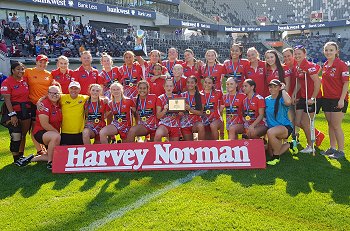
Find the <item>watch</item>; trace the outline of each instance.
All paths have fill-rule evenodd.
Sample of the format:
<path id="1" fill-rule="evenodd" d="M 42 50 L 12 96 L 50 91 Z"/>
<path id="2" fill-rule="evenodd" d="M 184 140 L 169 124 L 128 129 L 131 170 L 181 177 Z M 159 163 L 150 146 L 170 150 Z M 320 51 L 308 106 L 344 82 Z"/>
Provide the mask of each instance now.
<path id="1" fill-rule="evenodd" d="M 7 116 L 11 117 L 16 115 L 18 114 L 14 111 L 11 112 L 7 114 L 9 115 Z"/>

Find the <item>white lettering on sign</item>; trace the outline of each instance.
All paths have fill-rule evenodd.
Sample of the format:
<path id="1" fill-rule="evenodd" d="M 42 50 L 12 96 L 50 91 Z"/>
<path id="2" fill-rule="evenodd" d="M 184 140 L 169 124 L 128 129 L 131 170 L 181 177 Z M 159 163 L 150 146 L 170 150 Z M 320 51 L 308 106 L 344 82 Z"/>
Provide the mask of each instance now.
<path id="1" fill-rule="evenodd" d="M 66 0 L 31 0 L 35 3 L 41 3 L 53 5 L 64 6 L 66 6 Z"/>
<path id="2" fill-rule="evenodd" d="M 111 7 L 107 5 L 107 12 L 115 13 L 120 14 L 129 15 L 131 14 L 129 9 L 122 9 L 118 7 Z"/>

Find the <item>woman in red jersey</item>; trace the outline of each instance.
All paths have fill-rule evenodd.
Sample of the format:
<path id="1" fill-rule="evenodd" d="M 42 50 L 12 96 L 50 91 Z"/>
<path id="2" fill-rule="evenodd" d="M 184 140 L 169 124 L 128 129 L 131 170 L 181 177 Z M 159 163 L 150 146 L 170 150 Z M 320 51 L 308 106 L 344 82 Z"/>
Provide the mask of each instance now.
<path id="1" fill-rule="evenodd" d="M 166 67 L 171 77 L 174 77 L 173 73 L 173 69 L 176 64 L 180 64 L 180 66 L 183 62 L 182 60 L 178 60 L 178 50 L 176 48 L 172 47 L 168 49 L 168 60 L 163 60 L 162 63 L 163 66 Z"/>
<path id="2" fill-rule="evenodd" d="M 194 58 L 194 52 L 190 49 L 186 49 L 184 52 L 184 58 L 185 62 L 182 64 L 183 68 L 184 75 L 185 77 L 194 76 L 197 78 L 197 86 L 199 91 L 203 90 L 201 74 L 201 67 L 203 64 L 203 62 Z"/>
<path id="3" fill-rule="evenodd" d="M 164 86 L 165 78 L 162 77 L 163 68 L 164 68 L 161 64 L 157 63 L 156 63 L 153 68 L 153 74 L 154 74 L 152 78 L 148 78 L 147 81 L 149 84 L 149 93 L 151 94 L 155 94 L 157 97 L 165 93 Z"/>
<path id="4" fill-rule="evenodd" d="M 181 135 L 180 128 L 180 117 L 178 112 L 168 112 L 169 108 L 169 99 L 173 99 L 179 97 L 173 93 L 174 87 L 174 81 L 170 78 L 166 78 L 164 85 L 165 93 L 159 96 L 157 100 L 157 117 L 159 120 L 158 127 L 155 134 L 154 141 L 161 141 L 162 137 L 169 137 L 169 141 L 178 141 Z"/>
<path id="5" fill-rule="evenodd" d="M 219 110 L 223 100 L 222 99 L 222 93 L 220 90 L 216 90 L 215 87 L 215 79 L 212 77 L 205 77 L 204 80 L 204 91 L 203 89 L 202 93 L 204 96 L 204 108 L 202 118 L 202 122 L 206 128 L 209 132 L 206 132 L 206 139 L 218 140 L 219 138 L 219 134 L 218 130 L 220 130 L 223 126 L 222 118 Z"/>
<path id="6" fill-rule="evenodd" d="M 23 64 L 19 62 L 14 62 L 11 66 L 11 74 L 1 85 L 1 93 L 4 97 L 4 103 L 2 107 L 2 116 L 1 123 L 8 129 L 11 138 L 10 143 L 10 150 L 12 153 L 15 165 L 19 166 L 23 166 L 30 161 L 33 156 L 32 155 L 27 157 L 23 156 L 25 147 L 26 135 L 30 128 L 31 122 L 31 104 L 29 98 L 29 90 L 27 82 L 23 78 L 25 68 Z"/>
<path id="7" fill-rule="evenodd" d="M 226 128 L 228 132 L 228 137 L 231 141 L 237 139 L 237 134 L 243 134 L 244 130 L 242 114 L 243 108 L 243 102 L 246 97 L 245 94 L 239 92 L 238 85 L 238 80 L 232 77 L 229 77 L 226 82 L 226 89 L 227 93 L 223 97 L 223 102 L 224 102 L 221 106 L 221 112 L 226 107 Z"/>
<path id="8" fill-rule="evenodd" d="M 243 92 L 247 95 L 243 102 L 243 119 L 245 131 L 245 135 L 250 139 L 259 138 L 265 135 L 267 131 L 267 127 L 264 121 L 265 106 L 265 102 L 264 98 L 255 92 L 256 84 L 252 79 L 246 79 L 243 83 Z"/>
<path id="9" fill-rule="evenodd" d="M 246 70 L 249 66 L 249 61 L 245 59 L 242 59 L 243 50 L 243 46 L 242 45 L 238 43 L 234 43 L 231 47 L 230 52 L 230 58 L 229 60 L 225 60 L 224 64 L 225 70 L 226 68 L 226 73 L 233 77 L 237 79 L 239 83 L 240 90 L 243 82 L 246 78 Z"/>
<path id="10" fill-rule="evenodd" d="M 106 126 L 105 118 L 105 114 L 111 110 L 106 102 L 105 104 L 105 100 L 100 98 L 102 91 L 102 87 L 97 84 L 91 84 L 89 88 L 89 92 L 90 96 L 88 100 L 86 101 L 85 106 L 85 116 L 86 114 L 85 123 L 85 127 L 82 133 L 83 137 L 83 144 L 91 144 L 90 139 L 95 139 L 95 143 L 100 143 L 99 134 L 101 129 Z"/>
<path id="11" fill-rule="evenodd" d="M 186 91 L 186 78 L 183 74 L 183 69 L 182 65 L 178 64 L 175 64 L 174 68 L 173 66 L 173 78 L 174 86 L 173 93 L 177 95 L 181 95 L 181 93 Z"/>
<path id="12" fill-rule="evenodd" d="M 127 134 L 130 129 L 132 125 L 132 116 L 135 111 L 135 105 L 132 99 L 125 96 L 123 92 L 123 86 L 119 83 L 115 82 L 110 86 L 111 96 L 111 100 L 108 105 L 112 112 L 113 116 L 113 120 L 111 124 L 101 129 L 100 134 L 100 139 L 102 144 L 108 144 L 108 136 L 114 136 L 118 134 L 124 143 L 126 140 Z"/>
<path id="13" fill-rule="evenodd" d="M 279 59 L 277 52 L 273 50 L 269 50 L 265 52 L 266 70 L 266 77 L 265 92 L 262 96 L 266 97 L 266 96 L 270 95 L 268 84 L 272 81 L 270 80 L 277 79 L 281 81 L 279 82 L 285 83 L 285 88 L 288 92 L 290 85 L 290 80 L 291 70 L 286 65 L 282 65 Z"/>
<path id="14" fill-rule="evenodd" d="M 47 146 L 47 154 L 37 155 L 32 160 L 33 162 L 40 161 L 47 161 L 47 168 L 52 170 L 52 164 L 53 154 L 54 148 L 60 144 L 61 137 L 60 132 L 62 120 L 62 113 L 60 103 L 59 103 L 61 91 L 60 87 L 56 86 L 50 86 L 48 90 L 48 97 L 42 100 L 43 110 L 37 110 L 36 115 L 36 121 L 37 121 L 33 130 L 34 137 L 38 143 L 42 144 Z"/>
<path id="15" fill-rule="evenodd" d="M 168 76 L 170 76 L 170 74 L 168 72 L 167 68 L 162 65 L 161 56 L 161 55 L 160 51 L 156 50 L 152 50 L 149 54 L 150 61 L 146 61 L 140 56 L 136 56 L 137 62 L 138 60 L 139 64 L 145 68 L 144 79 L 148 80 L 150 79 L 153 83 L 156 78 L 152 75 L 154 75 L 154 71 L 153 69 L 155 64 L 157 63 L 163 66 L 161 75 L 160 77 L 164 79 Z"/>
<path id="16" fill-rule="evenodd" d="M 65 56 L 61 56 L 57 58 L 57 69 L 56 69 L 50 72 L 53 77 L 53 79 L 61 85 L 63 95 L 64 94 L 69 94 L 68 87 L 70 82 L 74 80 L 72 77 L 73 75 L 73 70 L 69 69 L 69 59 Z"/>
<path id="17" fill-rule="evenodd" d="M 252 79 L 256 84 L 256 91 L 259 95 L 264 96 L 265 94 L 265 86 L 267 85 L 265 75 L 266 77 L 266 64 L 265 62 L 260 60 L 259 54 L 255 47 L 252 47 L 247 50 L 247 57 L 249 61 L 249 66 L 245 69 L 246 73 L 246 78 Z"/>
<path id="18" fill-rule="evenodd" d="M 150 87 L 147 81 L 143 80 L 137 83 L 138 95 L 134 99 L 136 111 L 135 115 L 137 123 L 135 126 L 131 127 L 127 136 L 127 142 L 135 142 L 135 136 L 145 136 L 150 135 L 151 141 L 154 139 L 155 132 L 157 128 L 158 122 L 156 115 L 156 108 L 157 96 L 153 94 L 149 94 Z"/>
<path id="19" fill-rule="evenodd" d="M 339 59 L 339 46 L 334 42 L 327 42 L 324 46 L 324 54 L 327 60 L 323 67 L 322 81 L 324 94 L 322 102 L 322 107 L 328 123 L 330 143 L 330 147 L 325 151 L 325 155 L 329 155 L 330 158 L 339 159 L 344 157 L 344 134 L 342 128 L 342 121 L 347 110 L 348 104 L 349 75 L 348 66 L 343 61 Z M 337 145 L 339 149 L 335 149 Z"/>
<path id="20" fill-rule="evenodd" d="M 216 51 L 214 50 L 207 50 L 205 54 L 206 63 L 202 66 L 201 71 L 203 78 L 208 77 L 213 77 L 215 82 L 215 89 L 221 91 L 222 93 L 222 79 L 225 74 L 226 74 L 226 70 L 224 66 L 218 61 L 218 55 Z"/>
<path id="21" fill-rule="evenodd" d="M 205 129 L 200 116 L 202 115 L 203 110 L 204 106 L 203 104 L 204 100 L 204 96 L 199 93 L 197 79 L 194 75 L 187 78 L 187 91 L 182 93 L 181 96 L 186 99 L 186 109 L 185 113 L 181 117 L 180 124 L 181 128 L 181 132 L 185 140 L 193 140 L 193 133 L 198 133 L 198 140 L 205 140 Z"/>
<path id="22" fill-rule="evenodd" d="M 124 92 L 125 96 L 132 99 L 132 98 L 137 96 L 137 83 L 141 80 L 143 79 L 142 68 L 139 63 L 135 62 L 134 61 L 134 53 L 131 51 L 126 51 L 123 56 L 124 62 L 124 63 L 119 69 L 119 73 L 120 77 L 118 81 L 123 85 Z"/>
<path id="23" fill-rule="evenodd" d="M 110 98 L 110 92 L 109 90 L 110 86 L 113 82 L 118 80 L 119 76 L 118 67 L 113 66 L 113 61 L 111 56 L 104 52 L 101 57 L 100 62 L 103 68 L 101 72 L 100 73 L 100 77 L 102 78 L 103 84 L 103 95 L 108 96 L 106 97 Z"/>
<path id="24" fill-rule="evenodd" d="M 296 93 L 300 90 L 300 97 L 297 102 L 296 107 L 296 112 L 295 125 L 303 129 L 304 132 L 307 139 L 307 145 L 304 149 L 299 152 L 304 153 L 310 153 L 314 151 L 314 147 L 312 147 L 310 127 L 310 122 L 309 117 L 307 113 L 308 110 L 312 119 L 315 112 L 318 113 L 320 109 L 321 105 L 321 91 L 320 89 L 321 85 L 321 81 L 318 75 L 320 71 L 321 67 L 314 63 L 307 61 L 306 56 L 306 50 L 303 45 L 299 45 L 294 48 L 294 55 L 297 62 L 297 75 L 298 81 L 294 92 L 292 96 L 295 99 L 292 101 L 296 101 L 295 97 Z M 316 146 L 320 145 L 324 137 L 324 134 L 316 129 L 315 128 L 316 140 Z M 306 74 L 307 85 L 306 86 L 305 79 Z M 307 110 L 306 105 L 309 105 Z"/>

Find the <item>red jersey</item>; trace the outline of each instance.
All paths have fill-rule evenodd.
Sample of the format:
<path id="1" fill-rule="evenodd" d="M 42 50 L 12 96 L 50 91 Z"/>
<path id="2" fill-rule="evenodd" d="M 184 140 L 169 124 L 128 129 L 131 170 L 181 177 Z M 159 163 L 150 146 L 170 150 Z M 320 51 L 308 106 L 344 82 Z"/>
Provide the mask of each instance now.
<path id="1" fill-rule="evenodd" d="M 113 102 L 113 100 L 110 101 L 108 105 L 111 110 L 113 114 L 113 119 L 114 123 L 118 125 L 118 127 L 126 127 L 130 128 L 132 125 L 132 112 L 131 108 L 135 107 L 135 104 L 133 100 L 129 98 L 123 98 L 120 103 L 116 102 Z"/>
<path id="2" fill-rule="evenodd" d="M 173 69 L 175 65 L 175 64 L 179 64 L 182 65 L 183 63 L 183 61 L 181 60 L 171 61 L 167 60 L 163 60 L 162 63 L 163 66 L 166 67 L 170 75 L 173 77 Z"/>
<path id="3" fill-rule="evenodd" d="M 154 63 L 153 65 L 150 61 L 146 61 L 144 62 L 145 70 L 145 78 L 146 80 L 154 75 L 153 71 Z M 165 75 L 168 71 L 168 69 L 164 66 L 163 65 L 162 71 L 162 75 Z"/>
<path id="4" fill-rule="evenodd" d="M 226 74 L 226 70 L 223 64 L 216 63 L 214 66 L 210 67 L 207 65 L 202 66 L 201 71 L 203 78 L 209 76 L 214 77 L 215 81 L 215 89 L 218 90 L 222 91 L 222 76 Z"/>
<path id="5" fill-rule="evenodd" d="M 321 68 L 320 66 L 314 63 L 310 62 L 305 59 L 304 59 L 300 65 L 297 69 L 297 77 L 301 87 L 300 90 L 300 94 L 301 98 L 306 98 L 306 90 L 304 74 L 305 72 L 307 76 L 307 86 L 308 90 L 307 94 L 309 99 L 311 98 L 314 90 L 314 83 L 310 76 L 316 74 L 317 76 Z M 321 90 L 320 90 L 316 98 L 321 98 Z"/>
<path id="6" fill-rule="evenodd" d="M 246 71 L 249 67 L 250 65 L 248 60 L 244 59 L 240 59 L 236 62 L 232 62 L 232 59 L 228 60 L 226 60 L 224 61 L 224 65 L 227 74 L 232 76 L 237 79 L 238 79 L 239 84 L 239 88 L 241 88 L 243 83 L 246 78 Z"/>
<path id="7" fill-rule="evenodd" d="M 160 119 L 159 124 L 160 126 L 160 124 L 164 125 L 168 127 L 180 127 L 180 117 L 178 113 L 167 112 L 163 117 L 163 118 Z M 165 105 L 168 104 L 168 100 L 169 98 L 165 95 L 167 94 L 163 94 L 159 96 L 157 100 L 157 107 L 161 107 L 162 111 L 163 110 Z M 170 98 L 176 98 L 179 96 L 174 95 Z"/>
<path id="8" fill-rule="evenodd" d="M 43 106 L 43 110 L 39 111 L 38 109 L 36 112 L 36 122 L 33 130 L 33 134 L 35 134 L 39 131 L 41 130 L 45 130 L 42 126 L 39 117 L 39 115 L 44 114 L 42 115 L 47 115 L 49 118 L 49 124 L 53 126 L 59 133 L 60 131 L 62 120 L 62 113 L 60 104 L 55 105 L 47 98 L 42 101 Z"/>
<path id="9" fill-rule="evenodd" d="M 88 95 L 88 89 L 91 84 L 96 84 L 94 83 L 100 84 L 104 84 L 104 81 L 100 76 L 97 69 L 92 68 L 90 72 L 86 71 L 83 66 L 81 66 L 75 70 L 73 74 L 73 78 L 80 83 L 81 87 L 81 89 L 80 94 L 87 95 Z"/>
<path id="10" fill-rule="evenodd" d="M 196 69 L 196 65 L 191 66 L 191 67 L 186 63 L 185 62 L 182 64 L 183 68 L 183 72 L 185 77 L 195 76 L 197 80 L 197 84 L 198 88 L 199 91 L 203 90 L 202 82 L 201 69 L 199 65 L 197 64 L 198 67 Z"/>
<path id="11" fill-rule="evenodd" d="M 90 99 L 86 101 L 84 106 L 86 115 L 86 124 L 92 125 L 94 127 L 102 127 L 106 126 L 105 118 L 105 114 L 107 111 L 111 111 L 110 107 L 109 107 L 108 103 L 105 103 L 104 100 L 100 99 L 96 102 L 91 102 Z"/>
<path id="12" fill-rule="evenodd" d="M 223 95 L 221 91 L 217 90 L 213 91 L 209 92 L 211 93 L 205 93 L 203 90 L 202 92 L 204 96 L 204 108 L 202 117 L 202 121 L 204 125 L 208 125 L 215 120 L 222 120 L 219 110 L 221 104 L 222 106 L 223 102 Z"/>
<path id="13" fill-rule="evenodd" d="M 246 97 L 246 95 L 242 93 L 236 92 L 236 94 L 235 95 L 231 95 L 227 94 L 223 96 L 223 100 L 225 108 L 226 108 L 226 121 L 227 127 L 228 129 L 230 125 L 235 124 L 242 124 L 243 122 L 242 116 L 243 114 L 243 102 Z"/>
<path id="14" fill-rule="evenodd" d="M 288 67 L 290 71 L 290 85 L 289 90 L 288 92 L 290 96 L 292 96 L 296 85 L 296 79 L 298 74 L 297 71 L 297 63 L 295 60 L 293 66 L 290 66 Z M 296 98 L 300 98 L 300 94 L 298 92 L 299 97 Z M 284 64 L 284 65 L 288 66 L 285 64 Z"/>
<path id="15" fill-rule="evenodd" d="M 104 70 L 101 71 L 99 75 L 100 75 L 102 83 L 104 87 L 103 92 L 104 92 L 108 91 L 111 84 L 119 79 L 119 74 L 118 67 L 114 67 L 111 69 L 112 70 L 108 72 Z"/>
<path id="16" fill-rule="evenodd" d="M 245 98 L 243 102 L 243 120 L 245 124 L 249 126 L 250 125 L 256 120 L 259 115 L 259 110 L 260 108 L 264 108 L 266 107 L 265 103 L 265 99 L 261 96 L 255 93 L 252 98 L 253 99 L 248 99 L 248 97 Z M 263 125 L 265 124 L 264 120 L 262 120 L 259 124 L 259 125 Z"/>
<path id="17" fill-rule="evenodd" d="M 156 110 L 157 96 L 153 94 L 148 94 L 146 98 L 144 99 L 139 98 L 135 97 L 134 100 L 136 107 L 136 111 L 138 119 L 138 124 L 142 125 L 151 130 L 156 130 L 158 123 L 158 121 L 156 115 Z"/>
<path id="18" fill-rule="evenodd" d="M 174 87 L 173 93 L 179 95 L 181 95 L 182 92 L 186 91 L 186 77 L 182 76 L 179 80 L 176 80 L 175 77 L 173 77 Z"/>
<path id="19" fill-rule="evenodd" d="M 271 70 L 270 67 L 267 67 L 266 74 L 266 81 L 265 90 L 265 94 L 261 96 L 267 97 L 266 96 L 270 95 L 269 89 L 268 88 L 268 84 L 269 84 L 271 80 L 276 79 L 280 80 L 279 79 L 279 73 L 277 67 L 275 70 Z M 286 65 L 282 65 L 282 67 L 284 71 L 284 78 L 286 79 L 291 77 L 291 69 L 287 66 Z M 285 83 L 285 79 L 283 82 Z"/>
<path id="20" fill-rule="evenodd" d="M 69 94 L 68 88 L 71 81 L 74 81 L 73 74 L 74 71 L 69 69 L 65 72 L 67 73 L 62 73 L 59 68 L 56 69 L 52 71 L 51 72 L 52 77 L 53 75 L 53 79 L 61 85 L 63 95 L 64 94 Z"/>
<path id="21" fill-rule="evenodd" d="M 120 76 L 118 81 L 124 86 L 124 95 L 130 98 L 136 97 L 137 95 L 137 83 L 141 80 L 143 75 L 142 68 L 138 63 L 134 63 L 131 68 L 128 68 L 125 64 L 119 68 L 119 76 Z"/>
<path id="22" fill-rule="evenodd" d="M 160 77 L 157 79 L 153 82 L 152 83 L 149 77 L 147 80 L 148 84 L 149 82 L 150 88 L 150 94 L 155 94 L 157 97 L 165 93 L 164 87 L 165 79 L 164 79 Z"/>
<path id="23" fill-rule="evenodd" d="M 181 128 L 184 128 L 191 127 L 197 122 L 201 122 L 201 117 L 198 115 L 192 114 L 187 111 L 185 111 L 183 116 L 181 116 L 180 123 Z M 186 104 L 188 104 L 192 109 L 196 110 L 196 102 L 195 97 L 194 95 L 190 95 L 188 91 L 181 93 L 181 97 L 186 99 Z M 204 95 L 202 94 L 200 94 L 201 98 L 202 108 L 205 101 Z"/>
<path id="24" fill-rule="evenodd" d="M 323 69 L 322 79 L 323 89 L 323 96 L 324 98 L 333 99 L 340 99 L 344 83 L 345 82 L 349 81 L 349 71 L 347 65 L 343 61 L 338 58 L 336 58 L 333 63 L 332 66 L 328 66 L 328 61 L 324 64 Z M 348 100 L 348 94 L 347 92 L 345 99 L 347 102 Z"/>
<path id="25" fill-rule="evenodd" d="M 12 76 L 10 76 L 2 82 L 1 87 L 1 94 L 5 95 L 10 95 L 10 100 L 12 104 L 13 110 L 17 112 L 21 111 L 21 107 L 18 103 L 22 103 L 27 102 L 26 108 L 30 108 L 31 107 L 29 103 L 30 102 L 29 97 L 29 90 L 27 82 L 22 78 L 21 80 L 17 80 Z"/>
<path id="26" fill-rule="evenodd" d="M 259 59 L 258 64 L 258 65 L 256 69 L 250 66 L 250 65 L 245 69 L 246 73 L 246 79 L 251 79 L 255 81 L 256 85 L 256 92 L 260 95 L 265 96 L 265 87 L 267 86 L 267 82 L 265 77 L 266 75 L 266 65 L 264 61 L 260 61 Z"/>

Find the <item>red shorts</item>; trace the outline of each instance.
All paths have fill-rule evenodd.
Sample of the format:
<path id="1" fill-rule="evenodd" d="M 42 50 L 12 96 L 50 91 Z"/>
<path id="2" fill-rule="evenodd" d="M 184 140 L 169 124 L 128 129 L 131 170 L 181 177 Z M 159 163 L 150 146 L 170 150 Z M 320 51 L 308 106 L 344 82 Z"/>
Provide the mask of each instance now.
<path id="1" fill-rule="evenodd" d="M 168 131 L 169 137 L 170 138 L 176 138 L 181 136 L 181 129 L 178 127 L 170 127 L 163 125 L 164 126 L 165 126 Z"/>
<path id="2" fill-rule="evenodd" d="M 181 133 L 184 135 L 192 135 L 193 133 L 192 129 L 194 128 L 192 127 L 184 127 L 186 128 L 181 128 Z"/>
<path id="3" fill-rule="evenodd" d="M 149 137 L 154 137 L 155 135 L 156 130 L 153 130 L 146 126 L 142 124 L 139 124 L 145 127 L 147 131 L 147 133 L 151 136 Z"/>

